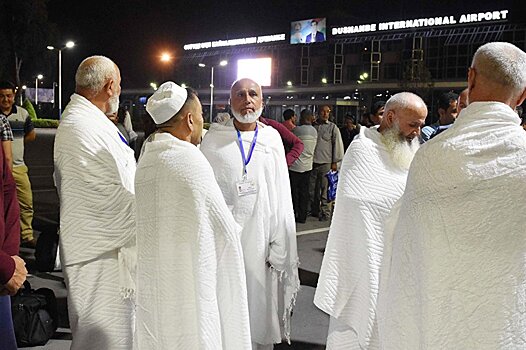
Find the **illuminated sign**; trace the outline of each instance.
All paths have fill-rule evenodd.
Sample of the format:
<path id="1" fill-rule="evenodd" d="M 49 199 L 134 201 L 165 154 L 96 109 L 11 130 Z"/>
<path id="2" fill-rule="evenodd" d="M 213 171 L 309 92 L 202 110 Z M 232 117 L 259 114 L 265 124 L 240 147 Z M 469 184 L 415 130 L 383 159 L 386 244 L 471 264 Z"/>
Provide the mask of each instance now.
<path id="1" fill-rule="evenodd" d="M 440 26 L 471 23 L 478 23 L 488 21 L 496 21 L 507 20 L 509 10 L 500 10 L 498 11 L 492 11 L 476 13 L 463 14 L 459 17 L 453 16 L 432 17 L 406 20 L 365 24 L 351 26 L 337 27 L 332 28 L 332 35 L 338 35 L 373 32 L 379 31 L 394 30 L 412 28 L 418 28 L 434 26 Z"/>
<path id="2" fill-rule="evenodd" d="M 266 43 L 270 42 L 283 41 L 286 39 L 284 34 L 276 34 L 272 35 L 267 35 L 255 37 L 240 38 L 236 39 L 211 41 L 199 43 L 187 44 L 183 46 L 184 50 L 195 50 L 212 48 L 243 45 Z"/>
<path id="3" fill-rule="evenodd" d="M 267 57 L 268 58 L 244 59 L 239 59 L 238 62 L 237 79 L 245 78 L 249 78 L 255 81 L 262 86 L 271 86 L 272 59 Z"/>

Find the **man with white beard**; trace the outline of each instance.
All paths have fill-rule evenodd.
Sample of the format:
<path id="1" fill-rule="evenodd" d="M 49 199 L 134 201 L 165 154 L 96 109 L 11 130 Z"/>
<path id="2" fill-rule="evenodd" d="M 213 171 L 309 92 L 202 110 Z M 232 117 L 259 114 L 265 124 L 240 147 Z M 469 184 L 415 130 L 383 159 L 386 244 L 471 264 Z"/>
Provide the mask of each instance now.
<path id="1" fill-rule="evenodd" d="M 216 179 L 237 223 L 242 227 L 241 238 L 245 265 L 252 346 L 253 350 L 272 349 L 274 343 L 280 343 L 283 338 L 290 341 L 290 318 L 299 284 L 295 224 L 287 166 L 281 137 L 275 129 L 258 121 L 263 108 L 263 97 L 260 85 L 250 79 L 240 79 L 232 85 L 230 98 L 233 118 L 222 124 L 212 124 L 201 145 L 201 150 L 212 166 Z"/>
<path id="2" fill-rule="evenodd" d="M 376 305 L 378 294 L 379 269 L 382 263 L 384 239 L 384 221 L 393 205 L 403 193 L 408 170 L 413 156 L 419 146 L 418 137 L 427 115 L 427 108 L 423 100 L 413 93 L 403 92 L 391 97 L 386 103 L 383 118 L 379 126 L 368 128 L 361 128 L 360 133 L 349 146 L 343 160 L 337 191 L 334 216 L 330 230 L 314 300 L 316 306 L 330 315 L 329 335 L 327 341 L 327 349 L 376 349 L 377 345 L 371 342 L 371 338 L 377 331 L 376 322 Z"/>
<path id="3" fill-rule="evenodd" d="M 135 254 L 134 177 L 136 165 L 133 151 L 115 125 L 106 117 L 106 113 L 114 113 L 118 110 L 121 78 L 119 68 L 109 59 L 102 56 L 92 56 L 81 62 L 75 76 L 76 85 L 75 92 L 65 110 L 56 134 L 54 148 L 55 182 L 60 200 L 60 252 L 68 293 L 68 311 L 72 334 L 72 349 L 131 349 L 133 338 L 133 303 L 127 297 L 133 293 L 132 271 Z"/>
<path id="4" fill-rule="evenodd" d="M 526 135 L 520 126 L 520 119 L 513 110 L 526 99 L 526 53 L 510 43 L 494 42 L 483 45 L 475 52 L 468 76 L 468 105 L 448 132 L 438 136 L 421 147 L 411 165 L 404 194 L 393 208 L 386 227 L 385 263 L 382 267 L 378 308 L 378 329 L 382 349 L 478 349 L 526 349 L 526 265 Z"/>

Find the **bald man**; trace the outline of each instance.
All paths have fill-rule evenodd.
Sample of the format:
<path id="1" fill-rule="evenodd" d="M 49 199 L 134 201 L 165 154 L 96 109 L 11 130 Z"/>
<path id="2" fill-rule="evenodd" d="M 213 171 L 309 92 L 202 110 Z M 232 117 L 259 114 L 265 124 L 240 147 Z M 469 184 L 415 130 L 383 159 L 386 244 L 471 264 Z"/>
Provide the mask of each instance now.
<path id="1" fill-rule="evenodd" d="M 424 145 L 417 153 L 410 168 L 405 192 L 393 210 L 386 233 L 385 264 L 382 268 L 378 314 L 379 333 L 382 349 L 526 349 L 526 315 L 524 311 L 526 276 L 524 260 L 526 253 L 526 172 L 526 135 L 520 126 L 520 119 L 513 109 L 526 99 L 526 53 L 509 43 L 495 42 L 483 45 L 476 51 L 468 74 L 469 104 L 448 132 L 438 136 Z"/>
<path id="2" fill-rule="evenodd" d="M 274 129 L 258 121 L 263 108 L 263 97 L 260 85 L 250 79 L 240 79 L 232 85 L 230 97 L 232 113 L 234 118 L 222 124 L 212 124 L 201 145 L 201 150 L 212 166 L 216 179 L 228 205 L 231 209 L 235 219 L 242 228 L 241 237 L 246 273 L 252 349 L 271 349 L 274 343 L 281 343 L 283 333 L 286 340 L 290 340 L 290 315 L 299 285 L 295 225 L 287 166 L 282 142 L 279 133 Z"/>
<path id="3" fill-rule="evenodd" d="M 377 331 L 375 322 L 379 272 L 383 256 L 384 232 L 384 221 L 393 205 L 403 192 L 410 163 L 419 145 L 418 137 L 427 115 L 427 107 L 421 98 L 409 92 L 403 92 L 392 96 L 386 103 L 381 125 L 368 128 L 361 128 L 360 133 L 351 143 L 344 157 L 337 192 L 334 216 L 331 226 L 314 301 L 316 306 L 330 315 L 329 333 L 327 341 L 327 349 L 372 349 L 376 346 L 371 341 L 371 336 Z"/>
<path id="4" fill-rule="evenodd" d="M 55 180 L 60 200 L 60 251 L 68 293 L 68 311 L 72 334 L 72 349 L 132 349 L 134 309 L 131 300 L 123 298 L 132 295 L 134 286 L 131 281 L 133 262 L 137 259 L 132 251 L 135 245 L 135 226 L 134 177 L 136 165 L 133 151 L 117 128 L 105 115 L 118 111 L 121 79 L 118 67 L 108 58 L 101 56 L 93 56 L 82 61 L 75 76 L 76 88 L 65 110 L 56 134 L 54 149 Z"/>

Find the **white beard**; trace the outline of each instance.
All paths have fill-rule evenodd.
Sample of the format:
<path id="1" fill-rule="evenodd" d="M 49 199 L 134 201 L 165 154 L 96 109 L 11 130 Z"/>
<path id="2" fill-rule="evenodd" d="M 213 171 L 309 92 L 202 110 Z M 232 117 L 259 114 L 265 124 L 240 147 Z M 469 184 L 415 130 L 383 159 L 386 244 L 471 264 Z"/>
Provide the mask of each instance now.
<path id="1" fill-rule="evenodd" d="M 119 96 L 117 95 L 118 96 L 114 96 L 109 99 L 109 109 L 106 114 L 113 114 L 117 112 L 119 107 L 120 102 L 119 100 Z"/>
<path id="2" fill-rule="evenodd" d="M 246 124 L 250 124 L 256 121 L 260 116 L 262 112 L 263 108 L 264 107 L 260 107 L 260 108 L 253 112 L 249 112 L 247 113 L 248 114 L 242 115 L 238 112 L 232 109 L 232 113 L 236 120 L 240 123 Z"/>
<path id="3" fill-rule="evenodd" d="M 382 140 L 388 151 L 395 165 L 405 170 L 408 170 L 413 159 L 415 154 L 419 148 L 420 144 L 417 136 L 413 140 L 409 142 L 402 136 L 400 135 L 400 131 L 399 124 L 395 123 L 393 127 L 382 134 Z"/>

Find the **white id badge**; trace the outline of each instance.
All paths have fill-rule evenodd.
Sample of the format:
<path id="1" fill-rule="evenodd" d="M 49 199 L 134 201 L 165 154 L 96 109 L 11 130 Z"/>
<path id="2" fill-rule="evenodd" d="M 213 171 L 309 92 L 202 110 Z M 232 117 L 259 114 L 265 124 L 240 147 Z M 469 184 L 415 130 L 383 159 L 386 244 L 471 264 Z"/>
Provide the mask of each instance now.
<path id="1" fill-rule="evenodd" d="M 244 196 L 253 194 L 257 193 L 257 187 L 255 181 L 251 179 L 244 177 L 244 178 L 236 183 L 236 187 L 238 192 L 238 196 Z"/>

